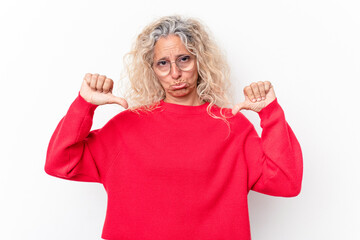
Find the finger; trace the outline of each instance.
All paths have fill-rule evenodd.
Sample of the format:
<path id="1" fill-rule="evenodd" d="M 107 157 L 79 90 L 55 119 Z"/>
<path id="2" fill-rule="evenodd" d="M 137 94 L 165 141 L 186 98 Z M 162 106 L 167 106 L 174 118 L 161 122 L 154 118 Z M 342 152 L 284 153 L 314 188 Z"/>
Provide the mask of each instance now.
<path id="1" fill-rule="evenodd" d="M 97 90 L 96 87 L 97 77 L 98 79 L 99 74 L 96 73 L 92 75 L 91 80 L 90 86 L 93 90 Z"/>
<path id="2" fill-rule="evenodd" d="M 103 88 L 104 82 L 106 78 L 106 76 L 104 75 L 100 75 L 98 78 L 96 85 L 96 88 L 98 92 L 103 92 Z"/>
<path id="3" fill-rule="evenodd" d="M 92 74 L 90 73 L 86 73 L 84 78 L 86 81 L 88 85 L 90 85 Z"/>
<path id="4" fill-rule="evenodd" d="M 235 105 L 232 109 L 232 114 L 234 115 L 240 111 L 240 110 L 244 109 L 248 109 L 248 104 L 247 106 L 246 100 L 245 102 L 241 102 L 241 103 Z"/>
<path id="5" fill-rule="evenodd" d="M 122 106 L 126 109 L 128 108 L 128 104 L 126 100 L 123 98 L 112 95 L 112 97 L 110 99 L 110 103 L 114 103 L 118 104 Z"/>
<path id="6" fill-rule="evenodd" d="M 232 114 L 235 115 L 239 112 L 239 108 L 237 105 L 233 107 L 232 110 Z"/>
<path id="7" fill-rule="evenodd" d="M 235 115 L 239 112 L 241 107 L 240 108 L 239 104 L 236 104 L 232 109 L 232 114 Z"/>
<path id="8" fill-rule="evenodd" d="M 254 102 L 256 101 L 255 98 L 254 94 L 251 87 L 250 86 L 246 86 L 244 89 L 244 93 L 245 97 L 247 96 L 248 98 Z"/>
<path id="9" fill-rule="evenodd" d="M 265 100 L 266 97 L 265 86 L 264 82 L 260 81 L 259 80 L 258 85 L 260 93 L 260 96 L 262 100 Z"/>
<path id="10" fill-rule="evenodd" d="M 272 87 L 271 82 L 267 81 L 265 81 L 264 84 L 265 92 L 268 93 L 271 87 Z"/>
<path id="11" fill-rule="evenodd" d="M 257 83 L 253 83 L 250 85 L 254 93 L 254 98 L 255 96 L 256 101 L 261 101 L 261 97 L 259 88 Z"/>
<path id="12" fill-rule="evenodd" d="M 106 78 L 103 86 L 103 92 L 106 93 L 111 92 L 111 91 L 113 87 L 113 80 L 109 78 Z"/>

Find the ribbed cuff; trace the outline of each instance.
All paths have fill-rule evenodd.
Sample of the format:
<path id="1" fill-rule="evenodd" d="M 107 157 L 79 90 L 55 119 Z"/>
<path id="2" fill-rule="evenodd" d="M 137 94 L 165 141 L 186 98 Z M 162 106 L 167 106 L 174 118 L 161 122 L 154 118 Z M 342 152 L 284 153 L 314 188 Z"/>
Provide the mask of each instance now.
<path id="1" fill-rule="evenodd" d="M 93 104 L 89 102 L 87 102 L 80 94 L 80 90 L 78 93 L 77 99 L 74 101 L 77 101 L 80 107 L 84 109 L 89 109 L 91 111 L 95 111 L 95 109 L 100 105 Z"/>
<path id="2" fill-rule="evenodd" d="M 259 110 L 258 114 L 261 119 L 266 119 L 270 117 L 273 113 L 275 111 L 281 108 L 278 102 L 277 98 L 276 98 L 264 108 L 260 111 Z"/>

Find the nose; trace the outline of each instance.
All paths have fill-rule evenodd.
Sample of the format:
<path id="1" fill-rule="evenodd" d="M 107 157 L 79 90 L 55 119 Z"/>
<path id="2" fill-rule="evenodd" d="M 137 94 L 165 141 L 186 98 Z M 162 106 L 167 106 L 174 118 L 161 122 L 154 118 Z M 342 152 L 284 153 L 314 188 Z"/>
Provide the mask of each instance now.
<path id="1" fill-rule="evenodd" d="M 171 66 L 170 73 L 173 79 L 178 79 L 181 75 L 182 72 L 175 63 L 176 62 L 172 62 Z"/>

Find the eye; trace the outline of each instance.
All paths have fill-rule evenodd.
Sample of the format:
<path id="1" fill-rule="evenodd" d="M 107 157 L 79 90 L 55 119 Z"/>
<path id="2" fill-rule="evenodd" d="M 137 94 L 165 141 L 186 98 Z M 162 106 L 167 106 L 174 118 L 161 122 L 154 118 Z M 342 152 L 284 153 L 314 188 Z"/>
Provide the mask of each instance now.
<path id="1" fill-rule="evenodd" d="M 167 61 L 166 61 L 162 60 L 164 61 L 159 61 L 157 64 L 157 65 L 162 66 L 166 65 Z"/>
<path id="2" fill-rule="evenodd" d="M 190 58 L 190 56 L 183 56 L 178 59 L 182 62 L 185 62 L 189 60 Z"/>

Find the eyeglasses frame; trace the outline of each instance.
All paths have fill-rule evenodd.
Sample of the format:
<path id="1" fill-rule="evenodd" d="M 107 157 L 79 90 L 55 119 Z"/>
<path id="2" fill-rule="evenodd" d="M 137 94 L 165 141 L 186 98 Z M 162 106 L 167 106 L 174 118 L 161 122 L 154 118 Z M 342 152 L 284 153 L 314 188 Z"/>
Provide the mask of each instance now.
<path id="1" fill-rule="evenodd" d="M 188 72 L 192 70 L 193 70 L 194 66 L 198 63 L 195 62 L 191 69 L 187 70 L 183 70 L 179 67 L 175 59 L 175 61 L 167 61 L 170 62 L 170 67 L 168 73 L 164 75 L 159 74 L 159 75 L 164 76 L 166 76 L 170 74 L 172 67 L 172 63 L 174 63 L 175 62 L 176 67 L 181 71 L 184 72 Z M 188 55 L 184 55 L 179 57 L 178 59 L 185 56 L 189 56 L 191 58 L 195 58 L 194 61 L 196 58 L 194 55 L 190 54 Z M 151 67 L 154 73 L 156 74 L 156 70 L 155 72 L 154 67 L 155 61 L 152 65 L 152 67 Z"/>

